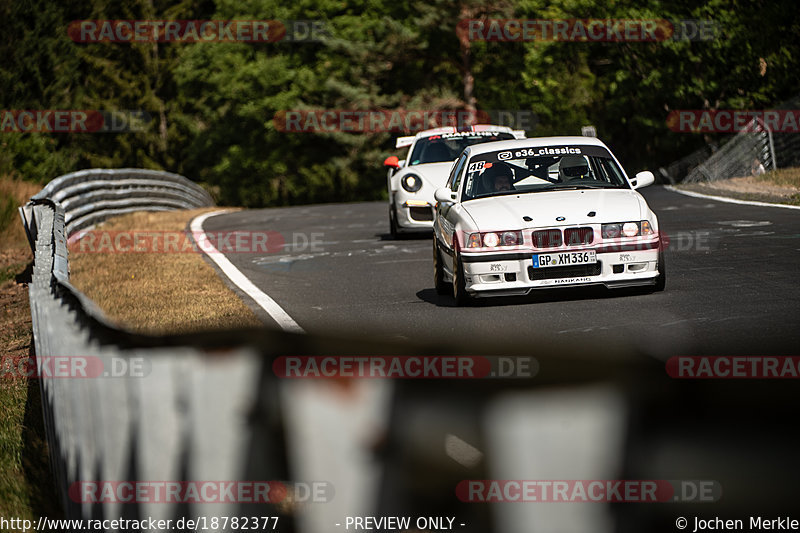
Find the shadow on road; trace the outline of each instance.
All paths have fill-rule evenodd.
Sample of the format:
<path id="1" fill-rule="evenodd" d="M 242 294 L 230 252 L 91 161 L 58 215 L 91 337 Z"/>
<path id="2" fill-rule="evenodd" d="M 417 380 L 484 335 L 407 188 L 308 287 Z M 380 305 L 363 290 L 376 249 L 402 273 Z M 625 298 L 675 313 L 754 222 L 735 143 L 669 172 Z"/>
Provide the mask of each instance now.
<path id="1" fill-rule="evenodd" d="M 628 288 L 610 289 L 600 286 L 590 286 L 592 287 L 568 288 L 560 288 L 537 290 L 526 296 L 512 296 L 481 298 L 473 298 L 470 302 L 470 307 L 495 307 L 519 305 L 524 305 L 571 301 L 599 300 L 624 297 L 650 295 L 648 288 L 634 287 Z M 441 307 L 456 307 L 454 299 L 451 295 L 440 295 L 432 288 L 417 291 L 416 296 L 423 301 Z"/>
<path id="2" fill-rule="evenodd" d="M 381 241 L 415 241 L 430 240 L 432 237 L 432 232 L 415 232 L 413 233 L 403 233 L 399 234 L 396 238 L 389 233 L 378 233 L 374 235 Z"/>

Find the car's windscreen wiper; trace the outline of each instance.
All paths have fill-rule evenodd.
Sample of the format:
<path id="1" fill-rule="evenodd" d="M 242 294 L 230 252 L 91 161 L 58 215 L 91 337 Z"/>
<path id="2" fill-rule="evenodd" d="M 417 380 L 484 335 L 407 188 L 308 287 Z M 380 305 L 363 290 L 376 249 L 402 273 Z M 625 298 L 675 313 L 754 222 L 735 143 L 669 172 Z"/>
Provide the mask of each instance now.
<path id="1" fill-rule="evenodd" d="M 598 184 L 594 185 L 588 184 L 569 184 L 567 185 L 554 185 L 544 188 L 532 189 L 514 190 L 494 192 L 493 193 L 480 195 L 469 198 L 466 200 L 477 199 L 481 199 L 509 195 L 517 195 L 521 194 L 569 190 L 592 189 L 606 189 L 611 188 L 615 189 L 619 188 L 611 184 Z"/>

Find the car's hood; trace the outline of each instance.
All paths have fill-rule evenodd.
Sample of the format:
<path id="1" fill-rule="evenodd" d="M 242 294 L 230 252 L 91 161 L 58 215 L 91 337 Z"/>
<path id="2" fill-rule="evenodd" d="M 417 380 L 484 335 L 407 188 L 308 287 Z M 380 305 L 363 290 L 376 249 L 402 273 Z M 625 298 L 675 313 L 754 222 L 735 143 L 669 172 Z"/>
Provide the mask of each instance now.
<path id="1" fill-rule="evenodd" d="M 495 230 L 569 225 L 592 224 L 640 220 L 645 209 L 644 202 L 640 195 L 632 190 L 565 190 L 493 197 L 468 201 L 462 204 L 464 208 L 480 230 Z M 522 217 L 530 217 L 530 222 Z M 564 220 L 556 220 L 561 216 Z"/>

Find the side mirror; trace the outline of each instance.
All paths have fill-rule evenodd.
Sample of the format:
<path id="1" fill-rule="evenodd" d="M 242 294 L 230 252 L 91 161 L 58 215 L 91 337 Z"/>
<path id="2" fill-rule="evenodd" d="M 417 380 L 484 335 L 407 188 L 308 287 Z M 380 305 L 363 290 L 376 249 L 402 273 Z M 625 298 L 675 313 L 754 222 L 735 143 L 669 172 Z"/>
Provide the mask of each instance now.
<path id="1" fill-rule="evenodd" d="M 631 180 L 631 184 L 634 189 L 639 189 L 653 184 L 655 180 L 654 174 L 650 171 L 643 171 L 636 174 L 633 180 Z"/>
<path id="2" fill-rule="evenodd" d="M 400 164 L 399 159 L 397 156 L 388 156 L 384 161 L 384 166 L 395 168 L 395 169 L 400 168 Z"/>
<path id="3" fill-rule="evenodd" d="M 453 202 L 455 199 L 455 194 L 451 189 L 444 187 L 446 188 L 442 188 L 436 189 L 434 193 L 434 197 L 437 202 Z"/>

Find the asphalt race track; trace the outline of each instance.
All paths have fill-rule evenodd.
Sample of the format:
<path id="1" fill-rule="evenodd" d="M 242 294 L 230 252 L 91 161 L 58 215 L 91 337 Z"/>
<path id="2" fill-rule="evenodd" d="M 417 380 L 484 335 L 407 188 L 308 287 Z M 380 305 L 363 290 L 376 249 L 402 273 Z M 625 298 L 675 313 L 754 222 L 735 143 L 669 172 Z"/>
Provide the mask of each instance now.
<path id="1" fill-rule="evenodd" d="M 649 294 L 629 289 L 611 291 L 604 288 L 546 290 L 524 297 L 479 300 L 475 307 L 456 308 L 451 297 L 438 296 L 433 288 L 430 234 L 393 240 L 389 235 L 386 203 L 333 204 L 243 211 L 214 217 L 205 222 L 205 231 L 275 231 L 283 235 L 285 248 L 273 254 L 234 253 L 227 256 L 238 269 L 283 307 L 305 330 L 355 334 L 368 331 L 392 338 L 409 338 L 431 335 L 447 338 L 530 342 L 543 335 L 592 343 L 611 341 L 633 344 L 660 359 L 675 355 L 797 355 L 800 344 L 800 227 L 798 210 L 733 204 L 687 196 L 655 186 L 642 191 L 671 241 L 667 249 L 667 287 L 664 292 Z M 249 302 L 267 323 L 272 319 L 253 303 Z"/>

